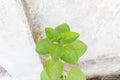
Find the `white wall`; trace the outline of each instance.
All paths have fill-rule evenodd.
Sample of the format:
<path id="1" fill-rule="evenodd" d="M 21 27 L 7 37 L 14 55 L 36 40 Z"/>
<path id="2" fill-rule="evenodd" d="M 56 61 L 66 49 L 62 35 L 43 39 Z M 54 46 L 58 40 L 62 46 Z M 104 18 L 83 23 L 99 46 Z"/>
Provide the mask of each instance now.
<path id="1" fill-rule="evenodd" d="M 48 26 L 53 27 L 57 26 L 57 25 L 65 22 L 68 23 L 73 31 L 76 31 L 81 34 L 80 39 L 81 39 L 86 42 L 86 43 L 88 46 L 88 50 L 86 54 L 84 55 L 87 57 L 95 57 L 104 54 L 119 55 L 120 51 L 120 41 L 119 43 L 120 37 L 120 15 L 120 0 L 53 0 L 32 0 L 28 0 L 29 4 L 33 6 L 29 8 L 31 9 L 33 15 L 32 15 L 34 20 L 42 26 L 43 28 Z"/>
<path id="2" fill-rule="evenodd" d="M 0 76 L 0 80 L 14 80 L 40 80 L 40 73 L 42 69 L 42 63 L 41 65 L 39 57 L 35 51 L 35 45 L 33 41 L 29 27 L 23 10 L 22 5 L 19 1 L 20 0 L 0 0 L 0 64 L 2 67 L 6 69 L 9 74 L 9 77 L 1 78 Z"/>
<path id="3" fill-rule="evenodd" d="M 120 17 L 120 0 L 25 0 L 29 3 L 28 4 L 32 18 L 35 22 L 35 23 L 40 24 L 42 29 L 44 30 L 45 27 L 53 27 L 57 26 L 57 25 L 65 22 L 68 23 L 73 31 L 76 31 L 81 34 L 80 39 L 81 39 L 88 45 L 88 49 L 86 53 L 82 58 L 86 64 L 85 64 L 84 69 L 84 70 L 86 73 L 91 75 L 92 74 L 94 75 L 99 73 L 100 74 L 107 74 L 107 73 L 115 71 L 119 69 L 120 65 L 119 61 L 120 61 Z M 88 63 L 92 61 L 85 62 L 85 61 L 90 59 L 91 58 L 93 62 L 94 63 L 95 61 L 95 64 L 90 63 L 89 65 Z M 106 73 L 103 71 L 106 70 Z M 112 65 L 111 67 L 111 63 L 112 61 Z M 87 67 L 86 66 L 87 63 L 88 64 Z M 108 70 L 105 69 L 107 68 Z"/>

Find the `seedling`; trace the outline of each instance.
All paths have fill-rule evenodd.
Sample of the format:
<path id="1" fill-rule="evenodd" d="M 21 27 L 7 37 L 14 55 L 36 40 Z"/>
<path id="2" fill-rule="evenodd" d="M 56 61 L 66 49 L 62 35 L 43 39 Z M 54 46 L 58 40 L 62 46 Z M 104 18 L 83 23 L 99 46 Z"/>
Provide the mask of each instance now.
<path id="1" fill-rule="evenodd" d="M 73 67 L 67 72 L 67 75 L 64 71 L 64 63 L 75 64 L 77 64 L 80 57 L 84 54 L 87 49 L 87 45 L 83 42 L 80 40 L 78 40 L 79 34 L 75 32 L 72 32 L 69 27 L 68 24 L 65 23 L 60 25 L 55 28 L 49 28 L 51 27 L 45 28 L 46 38 L 43 39 L 38 42 L 36 46 L 36 51 L 41 55 L 50 57 L 46 64 L 46 65 L 45 69 L 41 72 L 41 80 L 86 80 L 86 78 L 82 71 L 79 68 Z"/>

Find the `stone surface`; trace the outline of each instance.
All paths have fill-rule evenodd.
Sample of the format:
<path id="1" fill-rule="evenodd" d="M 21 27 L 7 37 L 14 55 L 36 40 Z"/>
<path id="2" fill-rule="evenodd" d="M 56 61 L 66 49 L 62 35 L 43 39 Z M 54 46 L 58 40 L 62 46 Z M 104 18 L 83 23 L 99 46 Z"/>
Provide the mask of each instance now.
<path id="1" fill-rule="evenodd" d="M 120 41 L 120 16 L 120 0 L 53 0 L 55 1 L 47 0 L 24 0 L 27 1 L 27 5 L 29 9 L 29 14 L 31 15 L 31 19 L 34 20 L 33 24 L 40 24 L 43 31 L 45 27 L 53 27 L 57 26 L 57 25 L 65 22 L 69 24 L 72 30 L 72 31 L 76 31 L 81 34 L 80 39 L 81 39 L 88 45 L 88 49 L 86 53 L 81 59 L 80 64 L 84 63 L 84 65 L 81 65 L 82 70 L 86 73 L 87 76 L 99 76 L 109 74 L 114 72 L 120 69 Z"/>
<path id="2" fill-rule="evenodd" d="M 0 77 L 7 76 L 9 76 L 8 72 L 0 65 Z"/>
<path id="3" fill-rule="evenodd" d="M 0 76 L 0 80 L 18 80 L 16 79 L 23 80 L 40 80 L 39 77 L 40 79 L 39 75 L 42 69 L 42 66 L 39 60 L 39 58 L 36 52 L 35 51 L 35 46 L 29 27 L 26 18 L 24 14 L 24 11 L 20 0 L 1 0 L 0 3 L 0 65 L 3 67 L 0 67 Z M 9 73 L 10 76 L 5 75 L 7 74 L 5 73 Z M 2 76 L 6 76 L 7 77 L 1 77 Z"/>

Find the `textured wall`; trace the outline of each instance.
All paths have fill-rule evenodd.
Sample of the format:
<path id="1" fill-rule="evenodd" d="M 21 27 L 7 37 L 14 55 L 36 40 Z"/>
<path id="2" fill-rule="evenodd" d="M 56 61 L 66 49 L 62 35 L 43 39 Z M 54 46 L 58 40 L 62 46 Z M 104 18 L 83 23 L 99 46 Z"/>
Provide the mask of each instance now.
<path id="1" fill-rule="evenodd" d="M 24 14 L 24 9 L 23 11 L 22 5 L 20 1 L 21 0 L 0 0 L 0 65 L 3 67 L 0 67 L 0 80 L 39 80 L 39 76 L 41 69 L 42 71 L 42 66 L 39 60 L 39 58 L 36 52 L 35 53 L 33 38 L 32 38 L 30 30 L 28 25 L 27 22 L 26 18 Z M 3 77 L 3 76 L 7 76 L 8 77 Z M 5 69 L 7 70 L 4 70 Z"/>
<path id="2" fill-rule="evenodd" d="M 70 25 L 73 31 L 76 31 L 81 34 L 80 39 L 82 39 L 88 45 L 88 49 L 85 55 L 82 58 L 84 64 L 85 62 L 83 69 L 86 73 L 86 74 L 91 75 L 103 74 L 104 75 L 110 73 L 108 72 L 113 72 L 119 70 L 120 68 L 120 62 L 119 64 L 120 58 L 120 21 L 120 0 L 53 0 L 24 0 L 27 1 L 29 10 L 30 10 L 31 17 L 35 24 L 40 24 L 42 29 L 43 29 L 48 26 L 49 27 L 54 27 L 58 25 L 59 24 L 66 22 Z M 103 71 L 106 70 L 106 72 Z M 107 71 L 106 69 L 107 67 Z"/>
<path id="3" fill-rule="evenodd" d="M 49 26 L 53 26 L 54 27 L 61 23 L 67 22 L 71 27 L 73 31 L 76 31 L 80 33 L 81 35 L 81 37 L 80 38 L 86 42 L 89 48 L 88 49 L 86 56 L 89 57 L 93 57 L 103 54 L 108 54 L 119 55 L 118 53 L 120 52 L 119 47 L 120 49 L 120 41 L 119 43 L 120 37 L 120 27 L 119 29 L 120 23 L 119 24 L 120 16 L 120 0 L 80 0 L 57 0 L 53 1 L 49 0 L 36 0 L 32 2 L 32 0 L 28 0 L 29 4 L 32 5 L 33 5 L 30 9 L 32 8 L 32 14 L 34 14 L 33 19 L 43 27 Z"/>

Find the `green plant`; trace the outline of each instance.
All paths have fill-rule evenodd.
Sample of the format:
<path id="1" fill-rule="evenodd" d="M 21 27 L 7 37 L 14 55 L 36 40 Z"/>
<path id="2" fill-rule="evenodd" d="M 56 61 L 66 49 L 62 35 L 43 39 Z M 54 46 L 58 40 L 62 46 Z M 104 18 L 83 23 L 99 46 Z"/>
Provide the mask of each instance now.
<path id="1" fill-rule="evenodd" d="M 87 48 L 86 44 L 82 42 L 83 41 L 77 39 L 79 36 L 79 34 L 75 32 L 71 32 L 70 28 L 69 27 L 65 22 L 64 24 L 62 24 L 56 27 L 55 29 L 53 28 L 47 27 L 49 28 L 45 28 L 46 38 L 43 39 L 38 42 L 36 46 L 36 50 L 38 53 L 48 57 L 49 55 L 50 59 L 47 61 L 45 69 L 41 72 L 41 80 L 86 80 L 86 78 L 82 71 L 79 69 L 75 67 L 71 68 L 67 73 L 68 74 L 65 74 L 64 69 L 64 63 L 75 64 L 79 63 L 78 62 L 78 59 L 84 54 L 87 49 Z"/>

